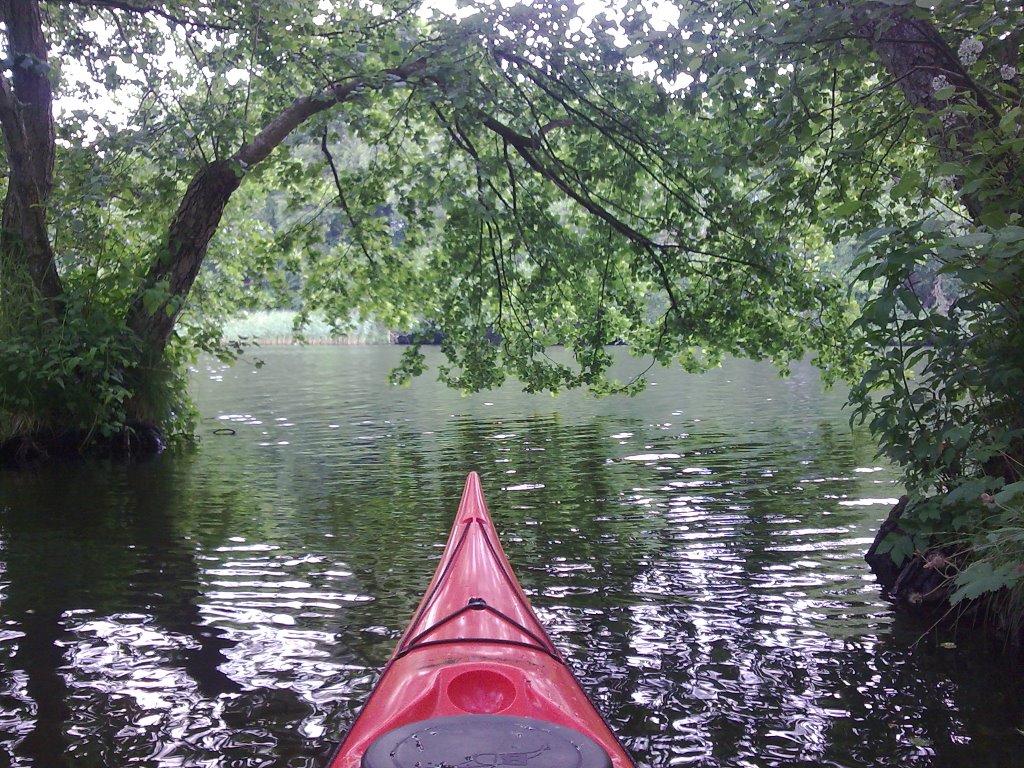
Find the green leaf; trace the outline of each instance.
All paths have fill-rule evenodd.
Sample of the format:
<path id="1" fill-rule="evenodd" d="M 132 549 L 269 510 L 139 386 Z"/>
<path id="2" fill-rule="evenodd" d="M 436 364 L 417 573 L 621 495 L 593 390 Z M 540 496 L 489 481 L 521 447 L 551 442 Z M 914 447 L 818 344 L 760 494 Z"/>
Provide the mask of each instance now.
<path id="1" fill-rule="evenodd" d="M 957 587 L 950 597 L 950 603 L 955 606 L 962 601 L 975 599 L 985 594 L 994 592 L 1015 585 L 1024 575 L 1015 565 L 1007 564 L 995 568 L 989 560 L 979 560 L 957 575 L 954 583 Z"/>
<path id="2" fill-rule="evenodd" d="M 913 555 L 915 550 L 913 538 L 905 534 L 895 532 L 891 532 L 880 542 L 876 551 L 880 554 L 884 554 L 888 553 L 896 566 L 900 567 L 907 559 Z"/>
<path id="3" fill-rule="evenodd" d="M 951 242 L 958 246 L 966 248 L 983 246 L 988 244 L 992 240 L 993 236 L 990 232 L 976 232 L 952 238 Z"/>
<path id="4" fill-rule="evenodd" d="M 944 496 L 942 502 L 943 506 L 951 506 L 963 502 L 978 502 L 982 493 L 986 492 L 991 487 L 991 480 L 987 478 L 976 478 L 974 479 L 966 480 Z"/>
<path id="5" fill-rule="evenodd" d="M 155 313 L 166 299 L 167 295 L 166 291 L 161 290 L 157 288 L 151 288 L 144 291 L 142 299 L 143 305 L 146 311 L 151 314 Z"/>
<path id="6" fill-rule="evenodd" d="M 1011 134 L 1017 134 L 1018 126 L 1021 120 L 1022 114 L 1022 108 L 1018 106 L 1007 111 L 1002 117 L 999 124 L 1001 131 Z"/>
<path id="7" fill-rule="evenodd" d="M 1024 481 L 1019 481 L 1007 485 L 996 494 L 993 498 L 994 502 L 1001 505 L 1008 505 L 1024 493 Z"/>
<path id="8" fill-rule="evenodd" d="M 1001 242 L 1008 243 L 1018 242 L 1024 239 L 1024 227 L 1013 225 L 1009 225 L 1003 227 L 996 232 L 996 239 Z"/>
<path id="9" fill-rule="evenodd" d="M 921 174 L 916 171 L 910 171 L 903 174 L 899 181 L 893 188 L 890 194 L 895 198 L 903 197 L 915 191 L 919 188 L 923 181 Z"/>
<path id="10" fill-rule="evenodd" d="M 860 200 L 849 200 L 835 207 L 832 211 L 832 215 L 839 217 L 847 216 L 856 212 L 865 206 L 865 202 Z"/>

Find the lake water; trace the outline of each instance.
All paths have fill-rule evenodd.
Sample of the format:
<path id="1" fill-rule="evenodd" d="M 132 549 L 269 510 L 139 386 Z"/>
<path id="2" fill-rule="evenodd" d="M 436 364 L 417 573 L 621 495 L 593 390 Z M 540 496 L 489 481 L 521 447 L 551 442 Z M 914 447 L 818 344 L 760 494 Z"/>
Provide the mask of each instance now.
<path id="1" fill-rule="evenodd" d="M 139 463 L 87 462 L 0 474 L 0 766 L 148 766 L 321 766 L 358 711 L 432 573 L 469 469 L 478 471 L 510 559 L 539 614 L 589 692 L 641 766 L 1015 766 L 1024 764 L 1024 674 L 997 644 L 929 630 L 929 624 L 894 615 L 861 558 L 898 492 L 893 471 L 879 462 L 869 435 L 849 428 L 841 392 L 824 392 L 813 369 L 800 365 L 784 380 L 766 365 L 736 361 L 701 377 L 654 369 L 651 389 L 635 399 L 527 396 L 510 389 L 464 398 L 425 377 L 401 390 L 384 383 L 401 350 L 391 347 L 315 347 L 264 349 L 265 367 L 203 362 L 193 379 L 202 418 L 196 448 Z"/>

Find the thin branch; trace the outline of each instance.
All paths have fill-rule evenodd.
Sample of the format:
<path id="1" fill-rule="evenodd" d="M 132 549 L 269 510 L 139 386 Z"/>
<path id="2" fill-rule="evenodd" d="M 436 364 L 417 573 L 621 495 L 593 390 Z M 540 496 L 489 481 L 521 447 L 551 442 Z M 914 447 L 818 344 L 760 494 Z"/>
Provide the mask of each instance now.
<path id="1" fill-rule="evenodd" d="M 241 27 L 194 20 L 177 15 L 168 11 L 161 5 L 139 5 L 119 0 L 54 0 L 59 3 L 98 10 L 111 10 L 143 15 L 155 15 L 177 26 L 224 31 L 236 31 Z"/>
<path id="2" fill-rule="evenodd" d="M 574 200 L 597 218 L 607 223 L 629 241 L 640 244 L 649 244 L 650 240 L 645 236 L 579 191 L 575 189 L 563 178 L 541 162 L 533 153 L 542 146 L 539 138 L 523 136 L 494 118 L 485 116 L 482 120 L 483 125 L 501 137 L 512 146 L 528 165 L 551 182 L 565 194 Z"/>
<path id="3" fill-rule="evenodd" d="M 361 234 L 360 228 L 348 204 L 336 165 L 332 154 L 329 149 L 328 142 L 328 129 L 325 125 L 321 137 L 321 152 L 326 158 L 331 171 L 338 195 L 338 200 L 351 226 L 357 244 L 370 265 L 376 266 L 375 260 L 366 246 Z"/>
<path id="4" fill-rule="evenodd" d="M 564 79 L 553 76 L 532 62 L 505 51 L 494 51 L 495 59 L 504 60 L 526 70 L 523 74 L 576 120 L 593 128 L 639 166 L 655 183 L 683 205 L 684 209 L 693 215 L 706 216 L 698 203 L 683 191 L 670 184 L 665 173 L 655 166 L 664 162 L 664 155 L 653 152 L 653 163 L 646 162 L 641 156 L 651 157 L 652 153 L 649 141 L 637 132 L 630 122 L 619 118 L 577 91 L 568 87 Z M 554 89 L 569 90 L 570 96 L 609 121 L 611 125 L 603 125 L 582 110 L 573 106 Z M 508 71 L 502 70 L 502 74 L 512 87 L 523 94 Z"/>
<path id="5" fill-rule="evenodd" d="M 243 110 L 243 128 L 242 139 L 243 143 L 248 142 L 248 134 L 249 114 L 251 102 L 253 83 L 255 75 L 254 63 L 256 50 L 259 42 L 259 38 L 262 21 L 262 11 L 258 11 L 256 23 L 253 28 L 253 37 L 252 46 L 249 53 L 249 58 L 247 68 L 247 75 L 246 92 Z"/>

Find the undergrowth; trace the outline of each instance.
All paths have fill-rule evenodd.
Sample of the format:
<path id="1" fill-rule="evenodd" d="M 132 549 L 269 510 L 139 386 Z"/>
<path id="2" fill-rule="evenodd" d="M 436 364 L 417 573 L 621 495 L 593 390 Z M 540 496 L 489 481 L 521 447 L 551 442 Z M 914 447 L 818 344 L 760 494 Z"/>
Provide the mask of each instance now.
<path id="1" fill-rule="evenodd" d="M 0 304 L 0 444 L 14 438 L 45 438 L 63 436 L 84 446 L 98 440 L 110 440 L 142 425 L 158 427 L 165 435 L 189 434 L 195 417 L 187 395 L 183 362 L 188 354 L 182 346 L 173 345 L 166 356 L 148 363 L 136 336 L 125 328 L 120 316 L 101 307 L 91 307 L 68 296 L 60 320 L 37 309 L 38 304 L 11 301 L 10 292 Z"/>

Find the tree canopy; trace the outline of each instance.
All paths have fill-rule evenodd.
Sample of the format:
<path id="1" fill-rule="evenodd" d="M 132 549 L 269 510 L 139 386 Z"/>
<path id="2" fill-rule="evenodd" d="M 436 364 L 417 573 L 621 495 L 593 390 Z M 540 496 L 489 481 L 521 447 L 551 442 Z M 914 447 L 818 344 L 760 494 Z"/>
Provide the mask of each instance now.
<path id="1" fill-rule="evenodd" d="M 182 413 L 181 362 L 191 349 L 219 349 L 217 314 L 265 290 L 301 288 L 303 309 L 325 312 L 340 325 L 362 314 L 402 328 L 425 320 L 444 335 L 445 379 L 468 390 L 495 386 L 511 373 L 532 390 L 584 385 L 607 392 L 608 344 L 623 343 L 635 354 L 698 369 L 729 353 L 787 363 L 812 351 L 828 377 L 850 376 L 856 413 L 871 424 L 885 452 L 905 468 L 913 500 L 903 535 L 887 543 L 897 557 L 924 555 L 942 538 L 947 552 L 980 552 L 960 534 L 1018 520 L 1022 446 L 1021 214 L 1022 4 L 992 0 L 713 0 L 509 3 L 466 0 L 457 7 L 359 0 L 195 2 L 123 0 L 0 0 L 6 50 L 0 87 L 5 180 L 0 249 L 0 433 L 69 429 L 114 436 L 136 423 L 170 424 Z M 992 567 L 1000 586 L 1024 585 L 1012 556 Z M 253 210 L 278 207 L 284 226 L 268 228 Z M 573 365 L 556 363 L 545 352 L 556 343 L 571 349 Z M 420 372 L 423 360 L 412 347 L 400 376 Z M 843 283 L 829 268 L 845 257 L 856 267 Z M 959 596 L 971 585 L 954 574 Z"/>
<path id="2" fill-rule="evenodd" d="M 164 4 L 27 2 L 8 5 L 30 32 L 9 23 L 12 49 L 26 51 L 12 68 L 8 152 L 12 170 L 21 162 L 17 136 L 58 136 L 47 158 L 41 153 L 24 208 L 48 214 L 46 224 L 13 215 L 7 228 L 11 268 L 22 265 L 50 316 L 75 310 L 82 281 L 95 281 L 150 358 L 198 319 L 187 312 L 200 271 L 237 270 L 242 255 L 251 279 L 280 268 L 290 244 L 304 252 L 291 266 L 303 274 L 308 303 L 342 319 L 355 309 L 400 322 L 424 316 L 443 329 L 454 383 L 472 389 L 496 384 L 508 370 L 536 388 L 599 383 L 608 361 L 602 346 L 617 340 L 664 360 L 680 358 L 692 365 L 725 352 L 787 361 L 813 346 L 828 347 L 826 316 L 836 307 L 836 286 L 817 275 L 802 237 L 773 226 L 739 153 L 722 145 L 723 125 L 699 103 L 681 109 L 662 79 L 635 74 L 632 60 L 660 46 L 640 5 L 584 20 L 576 4 L 479 5 L 451 15 L 417 13 L 418 4 L 300 3 Z M 243 257 L 248 242 L 214 235 L 247 217 L 242 201 L 225 220 L 224 211 L 241 184 L 288 190 L 315 208 L 341 211 L 345 237 L 337 247 L 324 249 L 322 222 L 312 216 L 285 244 L 273 239 Z M 17 110 L 31 87 L 50 96 L 90 86 L 117 99 L 133 110 L 119 121 L 97 108 L 72 110 L 53 123 L 51 109 Z M 553 343 L 569 344 L 578 354 L 575 370 L 550 363 L 543 351 Z M 370 149 L 361 162 L 341 162 L 345 144 L 356 140 Z M 297 149 L 314 141 L 323 148 L 319 156 L 300 158 Z M 90 77 L 73 81 L 70 69 L 84 69 Z M 22 199 L 13 184 L 7 198 Z"/>

